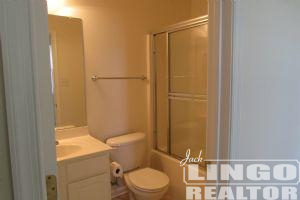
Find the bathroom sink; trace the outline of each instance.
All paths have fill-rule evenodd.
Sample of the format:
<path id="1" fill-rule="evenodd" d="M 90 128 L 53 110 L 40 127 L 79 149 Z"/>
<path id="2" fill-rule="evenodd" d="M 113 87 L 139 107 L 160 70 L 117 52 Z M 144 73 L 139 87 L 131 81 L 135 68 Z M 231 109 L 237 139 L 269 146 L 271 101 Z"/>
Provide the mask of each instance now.
<path id="1" fill-rule="evenodd" d="M 81 147 L 77 145 L 68 145 L 65 144 L 61 145 L 57 145 L 56 148 L 56 153 L 58 158 L 63 157 L 68 156 L 77 152 L 81 150 Z"/>
<path id="2" fill-rule="evenodd" d="M 58 139 L 58 145 L 56 145 L 56 158 L 58 165 L 62 165 L 65 162 L 71 162 L 85 158 L 91 157 L 91 155 L 95 156 L 96 155 L 105 153 L 107 151 L 111 150 L 111 147 L 110 147 L 98 140 L 93 137 L 88 135 L 83 135 L 85 136 L 81 136 L 72 138 Z"/>

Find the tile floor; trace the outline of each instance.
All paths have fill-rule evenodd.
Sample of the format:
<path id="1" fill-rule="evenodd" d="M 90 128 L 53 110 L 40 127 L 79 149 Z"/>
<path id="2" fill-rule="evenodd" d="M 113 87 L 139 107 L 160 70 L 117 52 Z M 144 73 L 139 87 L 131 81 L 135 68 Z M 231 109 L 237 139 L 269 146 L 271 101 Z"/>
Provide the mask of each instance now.
<path id="1" fill-rule="evenodd" d="M 113 200 L 129 200 L 129 195 L 128 194 L 124 194 L 124 195 L 111 199 Z"/>
<path id="2" fill-rule="evenodd" d="M 111 199 L 113 200 L 129 200 L 129 195 L 128 194 L 124 194 L 124 195 Z M 161 200 L 170 200 L 172 199 L 168 196 L 170 195 L 167 195 Z"/>

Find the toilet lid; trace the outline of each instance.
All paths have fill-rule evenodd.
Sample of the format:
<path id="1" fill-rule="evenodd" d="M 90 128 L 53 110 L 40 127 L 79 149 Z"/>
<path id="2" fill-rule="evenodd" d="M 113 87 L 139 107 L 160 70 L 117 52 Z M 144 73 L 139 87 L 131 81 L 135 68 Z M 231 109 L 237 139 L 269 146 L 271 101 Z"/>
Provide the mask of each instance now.
<path id="1" fill-rule="evenodd" d="M 167 175 L 159 171 L 149 168 L 145 168 L 143 169 L 137 170 L 130 173 L 129 174 L 128 176 L 132 185 L 142 190 L 148 190 L 155 191 L 163 189 L 168 186 L 169 182 L 169 179 Z"/>

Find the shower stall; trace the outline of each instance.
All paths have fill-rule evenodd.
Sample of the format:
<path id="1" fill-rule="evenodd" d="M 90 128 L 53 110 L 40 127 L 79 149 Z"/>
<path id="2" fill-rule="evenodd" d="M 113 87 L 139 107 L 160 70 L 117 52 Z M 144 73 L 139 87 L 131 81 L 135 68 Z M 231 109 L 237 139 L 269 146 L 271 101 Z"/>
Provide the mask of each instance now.
<path id="1" fill-rule="evenodd" d="M 207 70 L 208 36 L 208 18 L 205 16 L 174 25 L 156 32 L 152 36 L 152 49 L 153 51 L 152 64 L 154 76 L 154 148 L 159 151 L 178 159 L 185 158 L 189 148 L 191 157 L 198 157 L 202 150 L 201 158 L 205 158 L 207 149 L 206 144 L 207 104 L 208 104 L 207 83 Z"/>

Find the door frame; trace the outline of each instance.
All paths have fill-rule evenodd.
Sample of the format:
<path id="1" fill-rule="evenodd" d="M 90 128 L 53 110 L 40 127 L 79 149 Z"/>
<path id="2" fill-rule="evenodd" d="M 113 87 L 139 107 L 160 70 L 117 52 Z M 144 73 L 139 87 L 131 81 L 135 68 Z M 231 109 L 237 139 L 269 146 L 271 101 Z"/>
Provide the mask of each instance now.
<path id="1" fill-rule="evenodd" d="M 234 34 L 233 21 L 233 8 L 235 0 L 209 0 L 209 33 L 208 66 L 208 77 L 211 77 L 208 81 L 208 122 L 207 124 L 208 142 L 207 146 L 211 146 L 215 147 L 215 151 L 211 151 L 208 155 L 211 160 L 207 160 L 213 163 L 216 163 L 220 160 L 230 160 L 232 155 L 231 150 L 232 141 L 231 128 L 232 121 L 231 116 L 233 106 L 232 105 L 232 74 L 233 64 L 232 60 L 233 52 L 232 38 Z M 229 181 L 221 181 L 220 174 L 219 174 L 215 183 L 223 182 L 226 186 Z M 218 191 L 221 185 L 216 185 Z"/>
<path id="2" fill-rule="evenodd" d="M 232 42 L 233 32 L 234 34 L 233 25 L 233 12 L 234 0 L 222 1 L 224 0 L 209 0 L 209 36 L 208 71 L 209 77 L 210 77 L 208 85 L 208 108 L 209 112 L 208 117 L 208 125 L 207 129 L 208 135 L 208 145 L 217 147 L 216 151 L 209 155 L 209 158 L 221 160 L 222 159 L 230 159 L 231 153 L 231 121 L 232 99 L 232 88 L 231 84 L 232 78 L 232 69 L 233 65 L 232 60 L 233 51 Z"/>
<path id="3" fill-rule="evenodd" d="M 53 101 L 51 92 L 50 63 L 48 41 L 48 25 L 47 6 L 45 0 L 2 0 L 0 3 L 0 35 L 2 50 L 5 92 L 10 149 L 10 154 L 14 194 L 14 200 L 47 200 L 45 175 L 56 175 L 55 137 L 54 132 L 54 112 Z"/>

